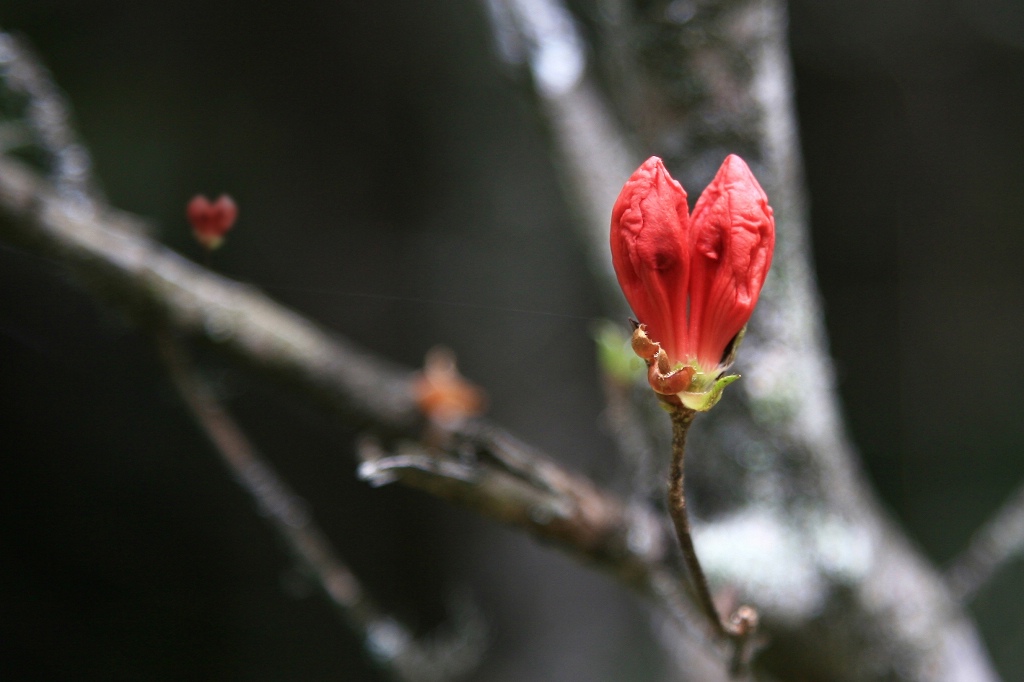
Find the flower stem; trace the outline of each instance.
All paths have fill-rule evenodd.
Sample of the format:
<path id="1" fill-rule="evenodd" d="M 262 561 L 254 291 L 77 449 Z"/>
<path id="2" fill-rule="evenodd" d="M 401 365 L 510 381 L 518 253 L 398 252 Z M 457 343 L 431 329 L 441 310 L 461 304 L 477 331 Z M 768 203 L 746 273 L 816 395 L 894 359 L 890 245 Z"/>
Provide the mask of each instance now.
<path id="1" fill-rule="evenodd" d="M 672 448 L 672 460 L 669 478 L 668 497 L 668 507 L 675 526 L 677 535 L 699 604 L 712 624 L 717 634 L 724 637 L 728 635 L 712 599 L 707 580 L 697 557 L 691 535 L 684 491 L 684 463 L 686 438 L 696 412 L 684 407 L 678 407 L 671 412 L 673 429 Z"/>
<path id="2" fill-rule="evenodd" d="M 674 406 L 670 413 L 673 427 L 672 448 L 672 460 L 669 477 L 668 494 L 668 508 L 676 529 L 677 536 L 698 602 L 711 624 L 716 634 L 725 639 L 731 640 L 734 646 L 730 670 L 731 674 L 738 674 L 746 663 L 749 639 L 757 623 L 757 612 L 751 606 L 741 606 L 728 621 L 722 619 L 714 603 L 707 580 L 699 561 L 692 540 L 684 491 L 684 467 L 686 437 L 697 411 L 681 406 Z"/>

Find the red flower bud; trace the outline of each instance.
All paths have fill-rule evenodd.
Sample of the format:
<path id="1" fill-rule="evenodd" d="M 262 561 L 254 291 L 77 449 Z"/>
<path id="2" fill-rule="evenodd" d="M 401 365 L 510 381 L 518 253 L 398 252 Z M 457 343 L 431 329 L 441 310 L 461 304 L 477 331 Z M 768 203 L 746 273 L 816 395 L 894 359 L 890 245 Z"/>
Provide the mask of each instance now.
<path id="1" fill-rule="evenodd" d="M 237 218 L 238 210 L 236 205 L 230 196 L 223 194 L 214 202 L 210 202 L 204 195 L 197 195 L 187 204 L 186 215 L 196 238 L 205 249 L 212 250 L 218 248 L 222 243 L 224 234 L 231 228 Z"/>
<path id="2" fill-rule="evenodd" d="M 611 227 L 611 245 L 614 268 L 628 302 L 652 341 L 659 342 L 673 365 L 689 365 L 712 381 L 721 372 L 727 347 L 746 324 L 754 308 L 769 269 L 774 247 L 774 220 L 764 192 L 741 157 L 729 155 L 689 216 L 684 189 L 669 175 L 660 158 L 651 157 L 628 179 L 613 208 Z"/>

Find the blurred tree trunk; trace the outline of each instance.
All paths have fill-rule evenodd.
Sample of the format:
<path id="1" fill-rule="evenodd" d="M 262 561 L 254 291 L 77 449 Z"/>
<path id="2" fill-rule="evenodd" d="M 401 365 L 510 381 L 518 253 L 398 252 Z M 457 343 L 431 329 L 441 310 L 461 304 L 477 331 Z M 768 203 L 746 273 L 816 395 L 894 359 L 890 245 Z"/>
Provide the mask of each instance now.
<path id="1" fill-rule="evenodd" d="M 582 63 L 586 53 L 566 14 L 560 22 L 549 17 L 565 11 L 558 3 L 506 3 L 528 47 L 535 84 L 552 127 L 556 156 L 568 187 L 574 188 L 586 236 L 598 258 L 594 271 L 609 277 L 606 249 L 607 216 L 595 207 L 612 205 L 616 183 L 594 179 L 595 168 L 618 172 L 650 154 L 659 154 L 694 199 L 729 152 L 742 155 L 766 189 L 777 220 L 777 246 L 772 270 L 740 352 L 737 368 L 743 379 L 719 406 L 696 420 L 689 460 L 693 503 L 701 520 L 696 532 L 697 550 L 717 587 L 739 590 L 734 601 L 758 606 L 769 643 L 756 668 L 782 679 L 859 680 L 987 680 L 996 678 L 973 626 L 934 569 L 920 556 L 881 508 L 863 476 L 842 423 L 811 261 L 786 32 L 786 8 L 780 0 L 644 1 L 611 0 L 592 5 L 588 15 L 596 64 L 564 83 L 549 84 L 546 54 L 576 44 Z M 607 100 L 597 95 L 599 74 Z"/>

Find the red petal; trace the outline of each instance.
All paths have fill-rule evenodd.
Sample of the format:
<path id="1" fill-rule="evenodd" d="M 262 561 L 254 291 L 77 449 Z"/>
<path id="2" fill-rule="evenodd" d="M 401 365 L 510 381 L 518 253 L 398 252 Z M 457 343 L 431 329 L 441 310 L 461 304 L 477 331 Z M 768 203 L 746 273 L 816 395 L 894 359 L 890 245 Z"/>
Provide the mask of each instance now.
<path id="1" fill-rule="evenodd" d="M 238 210 L 236 204 L 229 195 L 222 194 L 212 206 L 213 212 L 214 220 L 218 234 L 222 235 L 228 231 L 233 225 L 237 218 Z"/>
<path id="2" fill-rule="evenodd" d="M 747 322 L 754 309 L 771 263 L 774 247 L 774 217 L 765 194 L 744 161 L 738 156 L 730 155 L 723 163 L 714 179 L 697 202 L 692 216 L 691 243 L 692 270 L 689 285 L 691 299 L 689 332 L 692 346 L 703 369 L 710 371 L 720 363 L 726 346 Z"/>
<path id="3" fill-rule="evenodd" d="M 198 233 L 205 234 L 210 232 L 211 221 L 210 216 L 212 206 L 208 199 L 202 195 L 196 195 L 188 204 L 186 210 L 186 215 L 188 220 L 194 231 Z"/>
<path id="4" fill-rule="evenodd" d="M 672 361 L 679 360 L 686 345 L 686 306 L 689 269 L 689 218 L 685 190 L 671 177 L 659 157 L 650 157 L 626 182 L 613 208 L 610 239 L 613 263 L 620 285 L 630 305 L 640 322 L 646 324 L 650 338 L 661 344 Z"/>

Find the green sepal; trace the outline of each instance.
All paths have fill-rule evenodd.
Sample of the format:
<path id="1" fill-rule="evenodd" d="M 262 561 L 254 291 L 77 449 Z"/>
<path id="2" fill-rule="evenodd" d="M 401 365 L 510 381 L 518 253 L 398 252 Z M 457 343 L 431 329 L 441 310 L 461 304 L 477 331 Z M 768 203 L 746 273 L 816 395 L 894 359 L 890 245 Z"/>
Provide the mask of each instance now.
<path id="1" fill-rule="evenodd" d="M 741 375 L 727 375 L 716 380 L 712 386 L 707 391 L 698 393 L 682 392 L 677 395 L 684 406 L 695 411 L 708 411 L 718 403 L 723 394 L 725 387 L 739 379 Z"/>
<path id="2" fill-rule="evenodd" d="M 726 347 L 724 354 L 719 366 L 724 370 L 729 368 L 734 364 L 739 348 L 746 334 L 747 326 L 745 326 L 736 334 Z"/>

